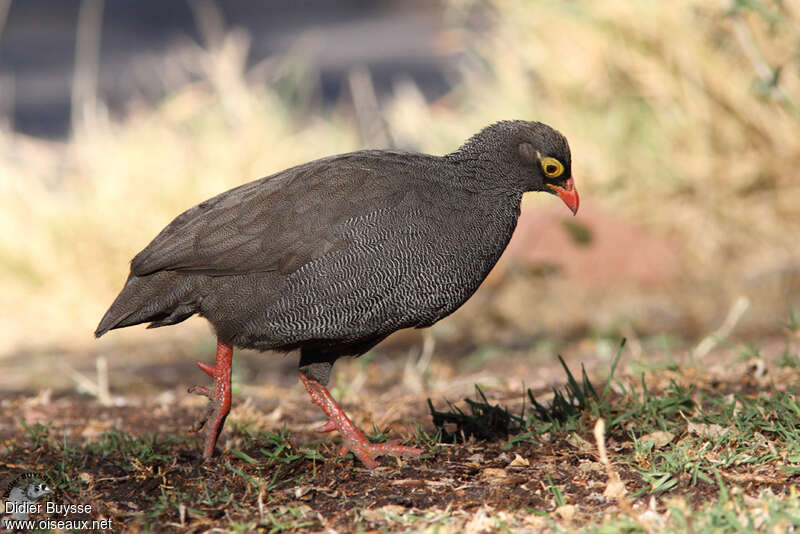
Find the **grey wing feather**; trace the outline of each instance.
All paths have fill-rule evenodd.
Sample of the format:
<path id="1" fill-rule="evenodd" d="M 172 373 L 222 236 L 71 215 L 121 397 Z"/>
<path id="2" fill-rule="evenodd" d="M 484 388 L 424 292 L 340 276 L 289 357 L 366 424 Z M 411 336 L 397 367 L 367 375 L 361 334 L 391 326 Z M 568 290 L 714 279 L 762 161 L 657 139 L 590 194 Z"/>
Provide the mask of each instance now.
<path id="1" fill-rule="evenodd" d="M 227 191 L 188 210 L 176 218 L 143 250 L 132 261 L 131 270 L 134 275 L 143 276 L 162 270 L 194 272 L 218 276 L 223 275 L 270 271 L 292 272 L 304 264 L 336 248 L 347 245 L 335 233 L 336 226 L 351 218 L 361 216 L 388 205 L 400 203 L 402 196 L 362 161 L 365 156 L 346 155 L 308 163 Z"/>

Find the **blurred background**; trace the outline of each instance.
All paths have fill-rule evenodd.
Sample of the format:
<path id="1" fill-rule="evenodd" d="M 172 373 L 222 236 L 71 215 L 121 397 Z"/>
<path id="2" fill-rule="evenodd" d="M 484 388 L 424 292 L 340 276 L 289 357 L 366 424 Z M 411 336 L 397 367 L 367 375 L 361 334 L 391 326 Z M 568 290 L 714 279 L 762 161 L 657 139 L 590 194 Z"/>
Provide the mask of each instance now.
<path id="1" fill-rule="evenodd" d="M 0 366 L 0 390 L 15 391 L 79 386 L 97 362 L 172 388 L 195 359 L 210 359 L 215 341 L 205 321 L 194 318 L 179 326 L 155 330 L 133 327 L 93 340 L 92 331 L 128 276 L 128 261 L 178 213 L 226 189 L 315 158 L 368 147 L 392 147 L 444 155 L 487 124 L 504 119 L 540 120 L 562 131 L 570 141 L 582 209 L 575 218 L 551 195 L 527 195 L 514 241 L 477 295 L 455 314 L 426 332 L 399 332 L 376 351 L 423 354 L 413 362 L 483 361 L 514 351 L 523 354 L 560 351 L 586 360 L 609 357 L 622 335 L 639 354 L 654 346 L 692 347 L 722 326 L 721 337 L 771 339 L 796 326 L 794 307 L 800 304 L 800 178 L 800 3 L 786 0 L 563 1 L 555 0 L 328 1 L 312 0 L 145 2 L 134 0 L 0 0 Z M 295 359 L 244 355 L 242 369 L 295 369 Z M 181 368 L 164 367 L 163 362 L 180 362 Z"/>

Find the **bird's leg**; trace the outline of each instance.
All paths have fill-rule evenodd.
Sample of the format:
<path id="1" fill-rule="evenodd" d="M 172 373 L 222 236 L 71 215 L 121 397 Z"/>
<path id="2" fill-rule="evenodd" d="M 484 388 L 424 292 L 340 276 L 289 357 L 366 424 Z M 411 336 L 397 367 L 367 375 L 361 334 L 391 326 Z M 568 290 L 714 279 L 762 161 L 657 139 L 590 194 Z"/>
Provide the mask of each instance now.
<path id="1" fill-rule="evenodd" d="M 218 438 L 231 407 L 231 379 L 232 347 L 218 340 L 216 358 L 216 365 L 209 365 L 202 362 L 197 363 L 201 370 L 215 379 L 213 391 L 203 386 L 196 385 L 188 389 L 189 393 L 195 393 L 208 397 L 210 401 L 205 415 L 193 427 L 194 432 L 204 429 L 205 435 L 203 457 L 205 462 L 211 458 Z"/>
<path id="2" fill-rule="evenodd" d="M 316 431 L 321 432 L 329 432 L 335 430 L 339 431 L 344 441 L 340 454 L 345 455 L 349 450 L 366 465 L 370 470 L 378 465 L 375 457 L 386 454 L 407 457 L 415 457 L 421 455 L 424 450 L 417 448 L 398 445 L 398 441 L 379 444 L 370 443 L 362 432 L 353 423 L 324 386 L 315 380 L 306 376 L 301 372 L 300 377 L 313 402 L 322 408 L 330 420 Z"/>

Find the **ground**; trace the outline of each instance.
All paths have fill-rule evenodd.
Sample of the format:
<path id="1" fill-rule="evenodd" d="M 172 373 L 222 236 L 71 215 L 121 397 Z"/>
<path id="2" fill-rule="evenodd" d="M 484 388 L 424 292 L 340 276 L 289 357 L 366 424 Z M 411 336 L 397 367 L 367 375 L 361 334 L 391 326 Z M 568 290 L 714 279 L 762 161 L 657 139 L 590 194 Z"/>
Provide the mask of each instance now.
<path id="1" fill-rule="evenodd" d="M 313 432 L 324 420 L 295 379 L 292 359 L 242 353 L 234 393 L 234 407 L 220 441 L 221 453 L 206 465 L 200 462 L 200 438 L 188 430 L 203 408 L 204 399 L 183 392 L 203 374 L 184 365 L 162 363 L 160 375 L 184 383 L 165 386 L 151 372 L 159 367 L 139 359 L 120 379 L 150 370 L 150 390 L 139 380 L 119 384 L 105 406 L 93 397 L 72 392 L 5 395 L 0 416 L 0 485 L 26 473 L 36 473 L 56 492 L 48 499 L 57 504 L 92 505 L 90 514 L 70 514 L 66 519 L 111 519 L 111 530 L 198 532 L 211 531 L 449 531 L 486 532 L 500 530 L 631 532 L 680 531 L 709 532 L 781 532 L 800 525 L 800 423 L 796 386 L 800 369 L 795 338 L 766 341 L 757 351 L 746 344 L 715 349 L 698 362 L 683 351 L 652 349 L 637 359 L 624 347 L 618 360 L 588 355 L 602 343 L 565 344 L 566 370 L 548 349 L 483 349 L 458 360 L 429 359 L 418 351 L 407 355 L 371 354 L 360 360 L 339 362 L 331 389 L 354 419 L 377 439 L 399 438 L 426 449 L 421 458 L 409 459 L 382 458 L 380 467 L 369 471 L 351 456 L 338 457 L 336 439 Z M 436 429 L 426 399 L 447 423 Z M 581 360 L 586 362 L 591 389 L 581 377 Z M 266 366 L 274 375 L 262 378 L 255 369 Z M 606 428 L 598 437 L 596 424 L 602 417 Z M 544 408 L 534 409 L 527 389 Z M 112 385 L 117 377 L 117 364 L 111 368 Z M 553 402 L 552 386 L 560 392 Z M 31 519 L 49 517 L 44 511 Z"/>

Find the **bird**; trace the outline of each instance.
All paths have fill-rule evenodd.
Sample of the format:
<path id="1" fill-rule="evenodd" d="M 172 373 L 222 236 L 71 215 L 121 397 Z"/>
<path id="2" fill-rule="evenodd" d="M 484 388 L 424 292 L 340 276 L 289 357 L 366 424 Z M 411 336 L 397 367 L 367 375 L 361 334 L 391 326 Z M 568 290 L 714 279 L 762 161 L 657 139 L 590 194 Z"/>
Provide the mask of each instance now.
<path id="1" fill-rule="evenodd" d="M 452 313 L 471 297 L 505 250 L 518 221 L 523 193 L 535 191 L 556 194 L 575 215 L 580 203 L 571 170 L 571 155 L 567 140 L 560 132 L 541 122 L 516 120 L 495 122 L 479 131 L 451 153 L 441 156 L 395 150 L 364 150 L 318 159 L 236 187 L 192 207 L 172 220 L 131 262 L 128 279 L 94 332 L 98 338 L 111 330 L 147 322 L 149 328 L 178 324 L 196 313 L 210 322 L 217 336 L 216 364 L 197 363 L 215 381 L 212 388 L 196 385 L 188 391 L 210 398 L 206 412 L 192 428 L 204 432 L 203 461 L 211 459 L 231 405 L 231 374 L 233 348 L 286 352 L 299 350 L 299 377 L 313 401 L 329 419 L 318 432 L 340 431 L 342 456 L 350 451 L 367 467 L 374 468 L 380 455 L 415 457 L 423 450 L 394 443 L 370 443 L 326 389 L 334 362 L 342 356 L 361 356 L 398 329 L 428 327 Z"/>
<path id="2" fill-rule="evenodd" d="M 10 484 L 12 488 L 7 496 L 5 509 L 12 514 L 13 520 L 26 520 L 30 513 L 39 511 L 41 505 L 36 505 L 37 501 L 46 495 L 51 494 L 52 490 L 42 481 L 35 478 L 30 474 L 26 474 Z"/>

